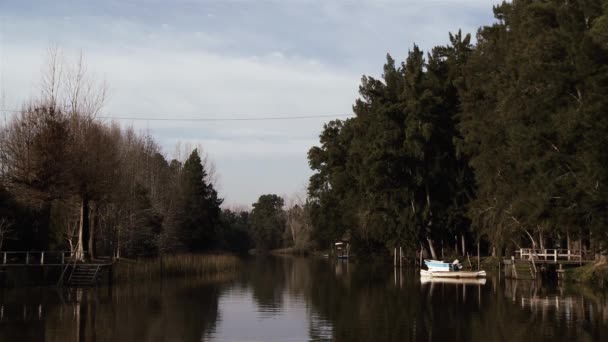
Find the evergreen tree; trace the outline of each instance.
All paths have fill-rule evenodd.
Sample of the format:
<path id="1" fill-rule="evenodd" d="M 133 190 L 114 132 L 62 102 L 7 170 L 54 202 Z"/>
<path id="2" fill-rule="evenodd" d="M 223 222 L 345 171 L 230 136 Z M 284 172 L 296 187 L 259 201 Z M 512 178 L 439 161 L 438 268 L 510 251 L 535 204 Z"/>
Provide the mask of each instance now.
<path id="1" fill-rule="evenodd" d="M 217 240 L 217 228 L 219 221 L 221 211 L 220 207 L 222 200 L 218 198 L 217 193 L 212 184 L 209 182 L 207 173 L 203 166 L 199 155 L 196 148 L 184 163 L 181 173 L 181 187 L 183 199 L 182 205 L 183 215 L 181 226 L 181 234 L 182 243 L 192 251 L 207 250 L 213 248 Z"/>
<path id="2" fill-rule="evenodd" d="M 460 127 L 464 138 L 464 147 L 470 155 L 478 186 L 477 197 L 471 207 L 471 218 L 481 234 L 487 235 L 499 249 L 509 240 L 520 236 L 533 246 L 542 247 L 549 236 L 558 241 L 573 233 L 593 231 L 598 238 L 606 239 L 604 201 L 605 153 L 600 151 L 606 140 L 606 102 L 600 94 L 605 91 L 607 47 L 602 46 L 602 12 L 601 1 L 568 2 L 562 1 L 514 1 L 495 7 L 498 24 L 480 29 L 476 48 L 469 64 L 463 93 L 463 119 Z"/>

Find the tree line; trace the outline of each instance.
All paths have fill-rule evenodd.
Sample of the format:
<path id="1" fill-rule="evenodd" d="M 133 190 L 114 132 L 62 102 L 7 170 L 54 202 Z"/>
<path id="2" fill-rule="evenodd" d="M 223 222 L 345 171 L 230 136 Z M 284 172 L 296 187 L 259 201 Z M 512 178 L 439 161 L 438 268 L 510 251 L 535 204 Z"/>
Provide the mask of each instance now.
<path id="1" fill-rule="evenodd" d="M 308 159 L 314 174 L 309 181 L 308 200 L 313 239 L 324 247 L 339 239 L 350 239 L 360 252 L 385 253 L 399 245 L 411 250 L 424 250 L 437 259 L 438 248 L 465 253 L 465 245 L 480 242 L 487 252 L 500 255 L 520 246 L 542 248 L 549 245 L 598 251 L 608 248 L 608 98 L 608 2 L 601 0 L 570 1 L 560 0 L 513 0 L 494 7 L 495 22 L 478 30 L 475 44 L 467 33 L 450 34 L 448 45 L 434 47 L 426 54 L 416 46 L 411 49 L 405 61 L 398 64 L 388 54 L 382 79 L 363 76 L 359 89 L 360 97 L 353 106 L 354 118 L 329 122 L 320 134 L 320 145 L 310 149 Z"/>
<path id="2" fill-rule="evenodd" d="M 105 101 L 105 87 L 90 80 L 81 61 L 64 68 L 56 53 L 51 53 L 48 71 L 43 77 L 41 97 L 31 102 L 2 126 L 0 140 L 0 249 L 70 249 L 80 258 L 102 255 L 146 256 L 183 251 L 198 252 L 220 250 L 242 252 L 254 247 L 261 251 L 291 246 L 298 250 L 327 249 L 338 240 L 349 240 L 357 253 L 385 254 L 401 245 L 408 251 L 423 250 L 436 259 L 445 251 L 466 254 L 466 247 L 478 242 L 485 252 L 501 256 L 518 247 L 563 247 L 599 252 L 608 248 L 608 148 L 608 8 L 606 0 L 515 0 L 494 6 L 495 23 L 479 28 L 474 42 L 470 34 L 449 34 L 449 44 L 434 47 L 426 54 L 415 45 L 401 64 L 388 55 L 381 80 L 364 75 L 354 107 L 355 118 L 328 122 L 320 135 L 320 145 L 311 148 L 307 158 L 314 173 L 308 184 L 308 199 L 285 206 L 285 199 L 273 194 L 262 195 L 250 210 L 221 210 L 222 200 L 213 185 L 213 167 L 198 150 L 188 151 L 189 157 L 168 160 L 151 136 L 96 119 Z"/>
<path id="3" fill-rule="evenodd" d="M 214 187 L 212 176 L 213 166 L 198 149 L 188 150 L 188 159 L 167 160 L 152 137 L 147 134 L 138 134 L 131 128 L 123 129 L 116 123 L 107 123 L 96 118 L 105 101 L 105 86 L 88 75 L 82 59 L 72 64 L 65 62 L 57 50 L 51 50 L 48 69 L 42 78 L 42 93 L 3 124 L 0 133 L 0 250 L 71 250 L 77 259 L 92 258 L 99 256 L 146 256 L 183 251 L 194 252 L 248 248 L 248 236 L 238 224 L 241 214 L 221 210 L 222 200 Z"/>
<path id="4" fill-rule="evenodd" d="M 286 246 L 308 247 L 310 227 L 302 200 L 298 200 L 285 209 L 283 198 L 272 194 L 262 195 L 250 211 L 246 209 L 221 209 L 223 201 L 214 186 L 215 167 L 199 148 L 177 147 L 177 157 L 168 160 L 162 153 L 159 144 L 148 133 L 137 133 L 131 128 L 122 128 L 117 122 L 105 122 L 98 118 L 106 99 L 106 84 L 97 81 L 88 73 L 82 57 L 74 63 L 65 60 L 58 49 L 50 49 L 47 69 L 41 78 L 41 94 L 0 125 L 0 250 L 69 250 L 77 260 L 94 259 L 101 256 L 126 257 L 150 257 L 165 253 L 225 251 L 244 254 L 254 247 L 262 252 Z"/>

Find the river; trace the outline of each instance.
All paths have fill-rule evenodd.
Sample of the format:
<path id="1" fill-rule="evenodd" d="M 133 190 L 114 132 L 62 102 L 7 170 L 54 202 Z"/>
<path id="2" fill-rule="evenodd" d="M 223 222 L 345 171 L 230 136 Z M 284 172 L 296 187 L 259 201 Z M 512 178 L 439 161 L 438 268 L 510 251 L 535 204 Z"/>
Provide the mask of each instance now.
<path id="1" fill-rule="evenodd" d="M 33 341 L 61 342 L 78 341 L 282 341 L 582 341 L 608 341 L 608 302 L 606 294 L 585 288 L 512 281 L 490 277 L 483 284 L 421 283 L 413 268 L 395 272 L 391 268 L 357 264 L 324 259 L 288 258 L 269 258 L 247 260 L 239 273 L 217 275 L 207 279 L 180 279 L 83 289 L 32 288 L 0 290 L 0 341 L 28 342 Z"/>

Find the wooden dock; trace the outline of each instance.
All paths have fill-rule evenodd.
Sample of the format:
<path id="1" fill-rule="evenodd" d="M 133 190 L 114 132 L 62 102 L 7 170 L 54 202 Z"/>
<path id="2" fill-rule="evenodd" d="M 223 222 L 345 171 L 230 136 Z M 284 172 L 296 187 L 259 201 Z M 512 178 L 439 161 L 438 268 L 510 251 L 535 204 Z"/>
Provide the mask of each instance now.
<path id="1" fill-rule="evenodd" d="M 0 267 L 18 267 L 41 266 L 62 266 L 74 262 L 74 258 L 72 256 L 72 252 L 68 251 L 7 251 L 0 253 L 1 260 Z"/>
<path id="2" fill-rule="evenodd" d="M 108 277 L 111 278 L 112 267 L 115 260 L 108 258 L 100 258 L 93 260 L 84 262 L 76 260 L 73 255 L 73 252 L 67 251 L 8 251 L 6 252 L 0 252 L 0 271 L 6 272 L 11 269 L 18 268 L 53 268 L 58 269 L 59 278 L 57 281 L 57 286 L 89 286 L 98 284 L 104 274 L 109 273 Z"/>
<path id="3" fill-rule="evenodd" d="M 584 264 L 594 262 L 593 258 L 587 257 L 581 250 L 557 249 L 539 249 L 523 248 L 515 252 L 515 255 L 509 259 L 503 260 L 504 270 L 504 277 L 518 279 L 537 279 L 541 271 L 546 270 L 550 268 L 555 270 L 558 278 L 562 275 L 564 267 L 582 266 Z"/>

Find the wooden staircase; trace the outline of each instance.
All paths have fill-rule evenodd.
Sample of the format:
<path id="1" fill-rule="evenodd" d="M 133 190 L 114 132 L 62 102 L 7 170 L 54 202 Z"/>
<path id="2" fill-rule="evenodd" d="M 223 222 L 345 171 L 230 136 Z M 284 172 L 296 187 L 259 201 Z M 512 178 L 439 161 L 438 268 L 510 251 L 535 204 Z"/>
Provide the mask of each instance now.
<path id="1" fill-rule="evenodd" d="M 513 277 L 516 279 L 532 279 L 530 280 L 536 279 L 537 274 L 535 265 L 532 261 L 524 260 L 520 260 L 512 264 Z"/>
<path id="2" fill-rule="evenodd" d="M 76 263 L 68 266 L 62 275 L 62 279 L 60 279 L 60 285 L 67 286 L 79 287 L 84 286 L 91 286 L 96 285 L 101 277 L 103 270 L 104 265 L 100 264 L 80 264 Z"/>

